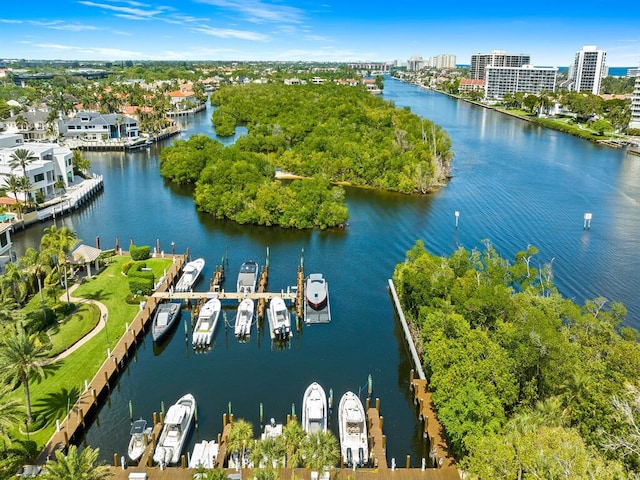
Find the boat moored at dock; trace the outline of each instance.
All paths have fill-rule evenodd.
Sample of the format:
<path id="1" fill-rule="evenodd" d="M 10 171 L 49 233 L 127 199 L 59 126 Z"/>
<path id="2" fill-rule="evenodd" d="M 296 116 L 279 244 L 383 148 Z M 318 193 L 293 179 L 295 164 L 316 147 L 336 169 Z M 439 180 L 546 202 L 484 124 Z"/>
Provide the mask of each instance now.
<path id="1" fill-rule="evenodd" d="M 269 303 L 268 315 L 270 335 L 271 339 L 285 340 L 289 338 L 291 334 L 291 324 L 290 313 L 284 301 L 280 296 L 272 297 Z"/>
<path id="2" fill-rule="evenodd" d="M 143 419 L 135 420 L 130 431 L 131 436 L 128 448 L 128 456 L 131 461 L 138 461 L 146 449 L 147 442 L 150 438 L 152 430 L 151 427 L 147 427 L 147 421 Z"/>
<path id="3" fill-rule="evenodd" d="M 258 276 L 258 264 L 254 261 L 247 261 L 242 264 L 238 275 L 237 284 L 237 293 L 256 293 L 256 288 Z"/>
<path id="4" fill-rule="evenodd" d="M 302 426 L 305 432 L 309 434 L 327 430 L 327 399 L 324 389 L 316 382 L 312 382 L 307 388 L 303 396 L 302 417 Z"/>
<path id="5" fill-rule="evenodd" d="M 253 321 L 254 309 L 254 301 L 248 298 L 244 298 L 239 304 L 236 316 L 234 331 L 236 337 L 241 338 L 249 336 L 250 334 Z"/>
<path id="6" fill-rule="evenodd" d="M 195 444 L 193 451 L 191 455 L 188 468 L 192 469 L 196 469 L 200 468 L 211 469 L 215 468 L 217 461 L 217 457 L 219 449 L 219 445 L 214 441 L 203 441 Z"/>
<path id="7" fill-rule="evenodd" d="M 199 312 L 196 324 L 193 330 L 192 339 L 192 344 L 194 348 L 202 348 L 210 346 L 211 342 L 218 320 L 221 310 L 221 301 L 217 298 L 212 298 L 204 303 Z"/>
<path id="8" fill-rule="evenodd" d="M 164 423 L 153 458 L 154 462 L 162 466 L 178 463 L 185 443 L 192 426 L 196 407 L 196 401 L 192 394 L 185 394 L 173 405 L 168 410 L 164 420 Z"/>
<path id="9" fill-rule="evenodd" d="M 205 261 L 202 257 L 192 261 L 185 264 L 181 278 L 178 281 L 175 288 L 175 292 L 186 292 L 190 290 L 194 285 L 199 277 L 205 265 Z"/>
<path id="10" fill-rule="evenodd" d="M 350 467 L 354 466 L 359 467 L 365 466 L 368 462 L 368 447 L 367 428 L 365 412 L 362 403 L 357 395 L 348 390 L 342 397 L 339 404 L 338 417 L 341 454 L 345 466 Z"/>
<path id="11" fill-rule="evenodd" d="M 307 278 L 305 282 L 305 292 L 304 319 L 307 324 L 314 323 L 330 323 L 331 317 L 328 289 L 328 284 L 321 273 L 312 273 Z"/>
<path id="12" fill-rule="evenodd" d="M 174 302 L 166 302 L 158 305 L 153 321 L 151 329 L 151 333 L 153 341 L 156 342 L 160 341 L 168 332 L 179 317 L 181 313 L 181 304 Z"/>

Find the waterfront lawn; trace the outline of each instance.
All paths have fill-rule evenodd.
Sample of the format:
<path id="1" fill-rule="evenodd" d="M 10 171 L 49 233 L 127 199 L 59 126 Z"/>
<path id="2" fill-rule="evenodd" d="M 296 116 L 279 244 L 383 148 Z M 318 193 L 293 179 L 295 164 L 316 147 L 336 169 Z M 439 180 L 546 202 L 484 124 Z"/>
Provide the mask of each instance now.
<path id="1" fill-rule="evenodd" d="M 50 357 L 54 357 L 74 344 L 92 330 L 97 324 L 100 318 L 100 312 L 97 306 L 88 303 L 84 303 L 79 305 L 77 310 L 57 325 L 47 332 L 52 344 L 52 348 L 50 352 Z"/>
<path id="2" fill-rule="evenodd" d="M 129 261 L 129 257 L 117 257 L 110 265 L 95 278 L 84 280 L 75 291 L 73 296 L 97 300 L 105 304 L 109 310 L 107 328 L 69 356 L 48 367 L 49 375 L 41 382 L 30 381 L 31 401 L 34 414 L 45 416 L 47 424 L 37 432 L 30 432 L 30 439 L 35 442 L 40 450 L 54 433 L 56 419 L 63 420 L 67 413 L 68 406 L 72 407 L 84 388 L 85 379 L 90 382 L 106 359 L 107 348 L 113 349 L 125 331 L 125 324 L 131 322 L 139 310 L 139 306 L 129 304 L 125 301 L 129 293 L 128 283 L 121 273 L 122 262 Z M 171 258 L 146 260 L 149 267 L 161 274 L 172 262 Z M 12 392 L 11 396 L 24 404 L 24 393 L 21 385 Z M 19 438 L 26 439 L 26 435 L 16 434 Z"/>

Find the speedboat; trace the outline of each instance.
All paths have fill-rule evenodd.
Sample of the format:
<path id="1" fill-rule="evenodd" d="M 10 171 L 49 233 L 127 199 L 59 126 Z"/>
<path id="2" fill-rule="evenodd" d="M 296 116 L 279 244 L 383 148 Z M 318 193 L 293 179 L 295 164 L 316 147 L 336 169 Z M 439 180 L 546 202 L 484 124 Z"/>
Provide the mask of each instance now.
<path id="1" fill-rule="evenodd" d="M 219 449 L 219 445 L 214 441 L 201 441 L 203 442 L 196 443 L 192 452 L 188 468 L 193 469 L 202 468 L 209 469 L 213 469 L 217 462 L 217 457 Z"/>
<path id="2" fill-rule="evenodd" d="M 190 290 L 193 286 L 200 275 L 205 265 L 205 261 L 202 257 L 192 261 L 185 264 L 182 275 L 178 281 L 175 288 L 175 292 L 186 292 Z"/>
<path id="3" fill-rule="evenodd" d="M 154 342 L 159 341 L 170 329 L 170 328 L 179 317 L 181 313 L 181 304 L 173 302 L 169 302 L 165 303 L 162 303 L 157 307 L 153 322 L 151 329 L 152 338 Z"/>
<path id="4" fill-rule="evenodd" d="M 205 303 L 200 310 L 195 327 L 194 326 L 192 337 L 192 344 L 194 348 L 205 347 L 209 346 L 215 329 L 217 324 L 221 309 L 221 301 L 217 298 L 212 298 Z"/>
<path id="5" fill-rule="evenodd" d="M 258 264 L 254 261 L 247 261 L 241 265 L 237 281 L 237 293 L 255 293 L 258 276 Z"/>
<path id="6" fill-rule="evenodd" d="M 350 467 L 354 466 L 361 467 L 368 463 L 368 445 L 366 417 L 362 403 L 357 395 L 348 390 L 342 397 L 339 404 L 338 416 L 341 453 L 345 466 Z"/>
<path id="7" fill-rule="evenodd" d="M 283 431 L 283 424 L 278 424 L 274 418 L 270 418 L 269 424 L 265 425 L 263 431 L 261 435 L 261 440 L 264 440 L 268 438 L 276 438 L 282 435 Z"/>
<path id="8" fill-rule="evenodd" d="M 326 395 L 322 387 L 318 383 L 314 382 L 307 387 L 303 396 L 302 417 L 302 425 L 305 432 L 309 434 L 327 430 L 327 400 Z"/>
<path id="9" fill-rule="evenodd" d="M 281 297 L 277 296 L 270 300 L 268 313 L 270 328 L 270 333 L 271 339 L 277 339 L 284 340 L 290 337 L 291 331 L 290 313 L 284 301 Z"/>
<path id="10" fill-rule="evenodd" d="M 239 304 L 236 316 L 234 331 L 236 337 L 244 337 L 250 335 L 253 320 L 254 308 L 254 300 L 245 297 Z"/>
<path id="11" fill-rule="evenodd" d="M 305 289 L 306 301 L 314 310 L 322 310 L 327 304 L 328 293 L 327 282 L 320 273 L 309 274 L 306 282 Z"/>
<path id="12" fill-rule="evenodd" d="M 172 464 L 176 464 L 180 459 L 181 453 L 192 425 L 196 406 L 196 401 L 192 394 L 185 394 L 173 405 L 169 408 L 165 417 L 163 427 L 153 456 L 153 460 L 162 467 Z"/>
<path id="13" fill-rule="evenodd" d="M 130 431 L 131 436 L 128 448 L 128 456 L 131 461 L 138 461 L 144 452 L 147 446 L 147 441 L 149 441 L 152 430 L 151 427 L 147 427 L 147 421 L 143 419 L 135 420 Z"/>

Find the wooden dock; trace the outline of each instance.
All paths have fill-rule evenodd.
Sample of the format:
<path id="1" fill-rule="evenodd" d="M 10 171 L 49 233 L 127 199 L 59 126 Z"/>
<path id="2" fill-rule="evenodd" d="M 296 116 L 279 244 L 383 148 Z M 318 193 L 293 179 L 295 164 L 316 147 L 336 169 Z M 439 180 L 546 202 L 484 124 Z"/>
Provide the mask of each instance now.
<path id="1" fill-rule="evenodd" d="M 42 464 L 49 458 L 53 458 L 56 450 L 64 449 L 70 444 L 78 441 L 90 416 L 96 413 L 118 375 L 126 369 L 127 362 L 141 340 L 157 306 L 162 300 L 151 296 L 147 299 L 144 308 L 140 310 L 120 339 L 90 383 L 88 383 L 75 404 L 63 421 L 58 423 L 55 432 L 38 457 L 37 463 Z M 173 264 L 167 272 L 163 284 L 158 288 L 158 292 L 167 292 L 174 283 L 180 273 L 185 262 L 186 255 L 175 255 Z"/>

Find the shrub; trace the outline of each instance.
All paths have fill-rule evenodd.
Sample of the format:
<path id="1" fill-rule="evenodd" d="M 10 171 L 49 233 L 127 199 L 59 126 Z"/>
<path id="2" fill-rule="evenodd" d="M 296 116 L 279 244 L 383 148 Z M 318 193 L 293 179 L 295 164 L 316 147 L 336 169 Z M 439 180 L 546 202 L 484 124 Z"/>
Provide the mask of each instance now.
<path id="1" fill-rule="evenodd" d="M 150 253 L 151 247 L 149 246 L 140 246 L 130 245 L 129 252 L 132 259 L 137 261 L 141 260 L 145 260 L 150 257 Z"/>
<path id="2" fill-rule="evenodd" d="M 124 275 L 128 275 L 128 273 L 130 269 L 135 263 L 134 261 L 130 261 L 123 263 L 123 265 L 121 267 L 121 271 Z"/>
<path id="3" fill-rule="evenodd" d="M 627 128 L 625 132 L 627 135 L 632 136 L 640 136 L 640 129 L 634 128 Z"/>
<path id="4" fill-rule="evenodd" d="M 153 279 L 150 279 L 142 277 L 135 276 L 129 278 L 129 286 L 131 293 L 135 294 L 150 295 L 153 291 Z"/>

